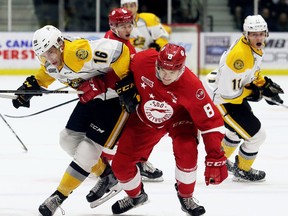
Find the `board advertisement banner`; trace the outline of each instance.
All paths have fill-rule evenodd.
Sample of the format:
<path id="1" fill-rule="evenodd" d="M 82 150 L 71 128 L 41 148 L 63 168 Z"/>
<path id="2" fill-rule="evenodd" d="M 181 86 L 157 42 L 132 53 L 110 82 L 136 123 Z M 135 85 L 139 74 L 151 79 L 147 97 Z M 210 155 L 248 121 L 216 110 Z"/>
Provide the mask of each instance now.
<path id="1" fill-rule="evenodd" d="M 31 32 L 16 32 L 8 33 L 2 32 L 0 39 L 0 75 L 24 75 L 28 74 L 35 73 L 39 67 L 39 63 L 33 51 L 32 43 L 33 33 Z M 186 50 L 187 60 L 187 65 L 194 73 L 198 73 L 199 66 L 198 55 L 198 36 L 196 32 L 176 32 L 171 34 L 170 42 L 183 46 Z M 82 37 L 90 39 L 98 39 L 103 37 L 105 33 L 94 33 L 72 32 L 63 32 L 63 36 L 67 35 L 74 37 Z"/>

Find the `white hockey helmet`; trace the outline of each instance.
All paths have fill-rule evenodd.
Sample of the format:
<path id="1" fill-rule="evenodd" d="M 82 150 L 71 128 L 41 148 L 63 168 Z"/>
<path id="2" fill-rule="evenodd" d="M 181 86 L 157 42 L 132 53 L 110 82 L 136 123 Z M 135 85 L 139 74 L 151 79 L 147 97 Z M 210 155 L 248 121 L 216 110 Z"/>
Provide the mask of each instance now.
<path id="1" fill-rule="evenodd" d="M 53 46 L 55 46 L 58 50 L 62 44 L 62 43 L 59 42 L 64 40 L 63 39 L 61 31 L 55 27 L 51 25 L 47 25 L 41 28 L 36 31 L 35 32 L 33 36 L 33 49 L 36 55 L 39 56 L 48 50 Z"/>
<path id="2" fill-rule="evenodd" d="M 138 0 L 121 0 L 121 6 L 125 5 L 123 4 L 132 3 L 136 3 L 137 6 L 138 4 Z"/>
<path id="3" fill-rule="evenodd" d="M 262 16 L 260 15 L 250 15 L 245 18 L 243 26 L 243 32 L 245 37 L 247 38 L 249 32 L 261 32 L 265 31 L 266 32 L 266 36 L 268 36 L 268 27 L 266 22 Z"/>

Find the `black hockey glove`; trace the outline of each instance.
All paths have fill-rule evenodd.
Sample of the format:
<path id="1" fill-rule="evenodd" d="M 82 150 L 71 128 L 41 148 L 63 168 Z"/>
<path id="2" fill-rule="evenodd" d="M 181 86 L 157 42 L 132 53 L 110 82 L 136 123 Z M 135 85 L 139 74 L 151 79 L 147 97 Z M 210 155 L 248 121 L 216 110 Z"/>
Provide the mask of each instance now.
<path id="1" fill-rule="evenodd" d="M 18 93 L 14 94 L 19 96 L 17 98 L 12 100 L 13 106 L 18 109 L 21 106 L 29 108 L 30 106 L 30 99 L 34 96 L 42 96 L 42 94 L 16 94 Z M 26 78 L 26 79 L 22 85 L 16 90 L 40 90 L 40 87 L 37 81 L 33 75 L 31 76 Z"/>
<path id="2" fill-rule="evenodd" d="M 160 45 L 154 42 L 149 44 L 149 48 L 152 48 L 159 52 L 161 48 L 162 47 L 158 46 Z"/>
<path id="3" fill-rule="evenodd" d="M 257 102 L 261 100 L 263 98 L 262 91 L 259 87 L 252 83 L 248 84 L 250 85 L 245 86 L 245 88 L 252 90 L 252 94 L 246 97 L 246 98 L 248 101 Z"/>
<path id="4" fill-rule="evenodd" d="M 270 98 L 275 101 L 279 103 L 283 104 L 283 100 L 280 98 L 279 94 L 283 94 L 284 92 L 280 86 L 272 81 L 272 80 L 267 77 L 264 77 L 266 82 L 265 83 L 262 87 L 263 91 L 263 95 Z M 270 101 L 266 100 L 266 102 L 270 105 L 278 105 Z"/>
<path id="5" fill-rule="evenodd" d="M 125 107 L 126 111 L 129 113 L 131 113 L 135 111 L 138 104 L 139 104 L 140 100 L 140 96 L 137 91 L 136 87 L 134 83 L 133 75 L 134 74 L 130 73 L 128 75 L 121 80 L 117 82 L 116 81 L 115 87 L 116 85 L 116 91 L 119 96 L 120 104 Z"/>

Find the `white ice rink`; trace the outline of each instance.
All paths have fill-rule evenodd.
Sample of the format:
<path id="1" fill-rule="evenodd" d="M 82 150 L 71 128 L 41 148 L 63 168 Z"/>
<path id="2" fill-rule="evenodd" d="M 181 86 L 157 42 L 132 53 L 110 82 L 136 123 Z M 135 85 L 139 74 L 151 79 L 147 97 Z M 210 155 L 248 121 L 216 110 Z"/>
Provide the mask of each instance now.
<path id="1" fill-rule="evenodd" d="M 38 207 L 56 188 L 66 168 L 72 159 L 59 147 L 58 142 L 59 133 L 65 125 L 76 102 L 69 104 L 33 117 L 14 119 L 6 117 L 7 121 L 18 135 L 28 149 L 27 154 L 23 150 L 20 143 L 4 122 L 0 118 L 0 216 L 38 216 Z M 251 103 L 255 114 L 260 118 L 267 133 L 267 139 L 261 148 L 253 167 L 266 171 L 267 177 L 264 183 L 233 183 L 231 175 L 219 186 L 206 186 L 204 180 L 204 159 L 205 155 L 202 142 L 199 146 L 199 158 L 198 179 L 194 195 L 205 208 L 208 216 L 253 216 L 263 215 L 284 216 L 288 215 L 287 201 L 288 197 L 288 143 L 287 139 L 288 127 L 288 109 L 269 105 L 264 100 L 258 103 Z M 174 187 L 174 161 L 171 148 L 171 143 L 168 137 L 164 137 L 154 150 L 149 160 L 164 172 L 164 182 L 158 183 L 145 183 L 145 190 L 149 196 L 150 203 L 130 211 L 122 215 L 139 216 L 175 216 L 186 215 L 181 211 Z M 124 196 L 123 192 L 98 208 L 91 209 L 85 197 L 88 192 L 95 184 L 96 179 L 90 178 L 72 193 L 62 206 L 67 216 L 105 216 L 112 215 L 111 206 L 116 200 Z M 77 97 L 76 95 L 61 95 L 45 95 L 41 97 L 34 97 L 31 101 L 31 109 L 23 108 L 15 109 L 12 105 L 11 100 L 0 98 L 0 114 L 21 115 L 30 114 Z M 17 89 L 26 77 L 10 77 L 0 76 L 0 89 Z M 286 95 L 282 96 L 286 104 L 288 104 L 288 77 L 270 77 L 284 89 Z M 48 89 L 58 88 L 60 84 L 55 84 Z M 55 215 L 62 215 L 59 209 Z"/>

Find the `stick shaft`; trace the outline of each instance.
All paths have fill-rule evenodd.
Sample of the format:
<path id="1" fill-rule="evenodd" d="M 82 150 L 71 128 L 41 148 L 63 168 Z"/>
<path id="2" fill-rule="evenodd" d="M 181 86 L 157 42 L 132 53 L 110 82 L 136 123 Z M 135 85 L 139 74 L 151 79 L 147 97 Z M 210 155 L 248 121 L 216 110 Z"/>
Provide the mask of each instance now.
<path id="1" fill-rule="evenodd" d="M 83 91 L 74 91 L 64 90 L 66 91 L 60 90 L 0 90 L 0 93 L 9 93 L 26 94 L 83 94 Z"/>
<path id="2" fill-rule="evenodd" d="M 13 129 L 6 120 L 0 112 L 0 116 L 4 122 L 9 128 L 16 137 L 21 144 L 25 151 L 28 151 L 27 147 L 25 145 Z"/>
<path id="3" fill-rule="evenodd" d="M 67 104 L 75 101 L 79 100 L 79 98 L 75 98 L 75 99 L 70 100 L 63 103 L 61 103 L 59 104 L 45 109 L 31 114 L 19 116 L 16 116 L 4 114 L 6 117 L 13 118 L 24 118 L 34 116 L 47 111 L 54 109 Z"/>
<path id="4" fill-rule="evenodd" d="M 278 105 L 288 109 L 288 106 L 284 104 L 282 104 L 268 97 L 264 96 L 263 97 L 264 99 L 274 103 Z"/>

